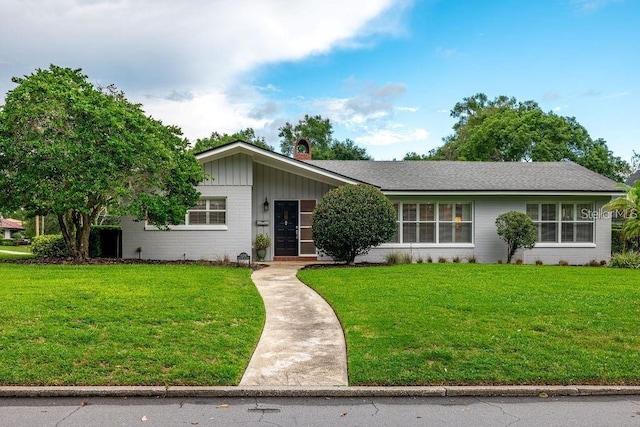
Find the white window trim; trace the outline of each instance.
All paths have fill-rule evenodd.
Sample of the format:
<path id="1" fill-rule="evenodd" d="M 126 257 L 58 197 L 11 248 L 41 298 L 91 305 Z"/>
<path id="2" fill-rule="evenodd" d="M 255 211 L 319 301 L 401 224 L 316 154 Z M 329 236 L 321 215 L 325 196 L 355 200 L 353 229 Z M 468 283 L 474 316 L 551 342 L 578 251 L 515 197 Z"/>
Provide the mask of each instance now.
<path id="1" fill-rule="evenodd" d="M 529 202 L 525 202 L 525 214 L 526 212 L 526 205 L 534 204 L 538 206 L 538 214 L 541 218 L 541 210 L 540 206 L 544 204 L 552 204 L 556 206 L 556 220 L 552 221 L 533 220 L 537 230 L 537 224 L 542 223 L 555 223 L 557 226 L 557 234 L 555 242 L 536 242 L 534 248 L 596 248 L 596 220 L 592 217 L 590 221 L 583 221 L 583 223 L 591 223 L 593 228 L 593 242 L 562 242 L 562 223 L 575 223 L 575 220 L 570 221 L 561 219 L 562 215 L 562 204 L 573 204 L 576 208 L 576 214 L 578 216 L 577 205 L 582 204 L 589 204 L 592 206 L 592 210 L 595 210 L 595 203 L 592 201 L 577 200 L 579 201 L 565 201 L 551 201 Z"/>
<path id="2" fill-rule="evenodd" d="M 392 201 L 393 204 L 398 204 L 398 216 L 396 222 L 398 227 L 399 239 L 402 239 L 403 209 L 403 204 L 434 204 L 434 221 L 407 221 L 410 223 L 430 223 L 434 224 L 435 230 L 434 230 L 436 242 L 385 242 L 378 247 L 390 249 L 396 248 L 400 249 L 413 248 L 475 248 L 474 240 L 475 234 L 475 207 L 473 201 L 464 200 L 450 201 L 436 201 L 428 200 L 424 201 L 416 200 L 408 200 L 406 201 Z M 447 242 L 439 243 L 440 224 L 455 224 L 455 221 L 440 221 L 439 216 L 439 208 L 440 204 L 468 204 L 471 206 L 470 221 L 462 221 L 460 223 L 471 224 L 471 242 Z M 419 219 L 419 211 L 417 215 Z"/>

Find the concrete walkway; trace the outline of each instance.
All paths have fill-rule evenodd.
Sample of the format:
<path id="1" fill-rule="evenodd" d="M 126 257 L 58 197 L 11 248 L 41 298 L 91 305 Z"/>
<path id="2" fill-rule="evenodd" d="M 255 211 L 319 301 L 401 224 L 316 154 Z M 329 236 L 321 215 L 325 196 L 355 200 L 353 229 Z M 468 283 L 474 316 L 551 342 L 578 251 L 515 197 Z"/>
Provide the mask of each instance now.
<path id="1" fill-rule="evenodd" d="M 266 310 L 266 322 L 260 340 L 247 369 L 240 383 L 240 387 L 247 386 L 344 386 L 348 384 L 345 340 L 341 326 L 334 312 L 324 299 L 296 278 L 296 273 L 304 265 L 297 263 L 272 263 L 269 267 L 255 271 L 252 275 L 252 279 L 263 299 Z"/>
<path id="2" fill-rule="evenodd" d="M 31 253 L 20 252 L 16 251 L 4 250 L 0 250 L 0 253 L 6 254 L 19 255 L 28 255 Z"/>

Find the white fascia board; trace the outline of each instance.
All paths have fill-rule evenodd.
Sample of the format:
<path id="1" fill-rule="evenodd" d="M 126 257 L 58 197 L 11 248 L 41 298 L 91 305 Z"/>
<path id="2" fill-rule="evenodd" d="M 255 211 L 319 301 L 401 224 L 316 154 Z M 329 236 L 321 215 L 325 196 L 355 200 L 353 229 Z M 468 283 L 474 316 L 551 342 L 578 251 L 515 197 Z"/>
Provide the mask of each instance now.
<path id="1" fill-rule="evenodd" d="M 235 142 L 211 150 L 195 156 L 201 164 L 240 153 L 248 155 L 252 157 L 254 162 L 285 171 L 337 186 L 344 184 L 358 184 L 363 182 L 305 163 L 301 161 L 242 142 Z"/>
<path id="2" fill-rule="evenodd" d="M 618 197 L 624 195 L 624 193 L 610 192 L 576 191 L 418 191 L 408 191 L 382 190 L 383 194 L 390 196 L 566 196 L 588 196 L 611 197 Z"/>

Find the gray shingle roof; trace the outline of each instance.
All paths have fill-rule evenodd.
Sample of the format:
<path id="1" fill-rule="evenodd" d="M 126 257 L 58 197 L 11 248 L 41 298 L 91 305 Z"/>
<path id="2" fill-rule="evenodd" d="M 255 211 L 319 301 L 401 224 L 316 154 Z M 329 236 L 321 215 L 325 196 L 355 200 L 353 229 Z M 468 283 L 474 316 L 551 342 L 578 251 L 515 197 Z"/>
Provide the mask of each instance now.
<path id="1" fill-rule="evenodd" d="M 631 175 L 630 175 L 628 179 L 627 177 L 626 184 L 632 186 L 635 182 L 636 181 L 640 181 L 640 169 L 638 170 L 637 170 Z"/>
<path id="2" fill-rule="evenodd" d="M 345 176 L 377 186 L 385 191 L 532 191 L 549 192 L 558 191 L 581 192 L 620 192 L 614 181 L 572 162 L 467 162 L 445 161 L 342 161 L 312 160 L 307 163 Z"/>

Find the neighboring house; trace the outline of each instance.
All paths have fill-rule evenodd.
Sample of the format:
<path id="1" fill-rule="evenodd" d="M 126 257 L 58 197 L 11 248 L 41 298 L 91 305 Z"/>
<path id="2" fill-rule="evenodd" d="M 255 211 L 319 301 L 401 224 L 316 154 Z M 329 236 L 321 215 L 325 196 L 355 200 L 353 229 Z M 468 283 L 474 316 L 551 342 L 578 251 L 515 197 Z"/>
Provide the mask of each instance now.
<path id="1" fill-rule="evenodd" d="M 627 185 L 632 186 L 633 186 L 636 181 L 640 181 L 640 169 L 639 169 L 629 176 L 625 182 Z"/>
<path id="2" fill-rule="evenodd" d="M 9 239 L 13 238 L 13 233 L 20 232 L 25 230 L 22 224 L 22 221 L 17 220 L 8 218 L 0 218 L 0 233 L 4 239 Z"/>
<path id="3" fill-rule="evenodd" d="M 476 258 L 477 262 L 492 263 L 506 259 L 506 246 L 496 233 L 495 220 L 498 215 L 513 210 L 528 213 L 538 227 L 538 242 L 534 249 L 516 253 L 515 258 L 530 264 L 540 260 L 546 264 L 557 264 L 561 259 L 576 264 L 610 259 L 611 223 L 609 213 L 602 211 L 603 204 L 621 194 L 613 181 L 572 162 L 462 162 L 438 161 L 311 161 L 312 147 L 302 138 L 294 148 L 294 159 L 238 141 L 200 153 L 197 157 L 210 177 L 197 187 L 202 194 L 200 203 L 188 212 L 185 225 L 173 226 L 170 232 L 161 231 L 150 224 L 123 217 L 123 257 L 155 259 L 234 259 L 239 253 L 246 252 L 256 257 L 252 245 L 253 238 L 261 232 L 273 238 L 266 260 L 323 259 L 314 246 L 311 227 L 313 209 L 325 193 L 339 185 L 365 183 L 376 186 L 392 201 L 398 213 L 398 231 L 392 240 L 375 248 L 356 261 L 381 262 L 389 252 L 411 252 L 415 258 Z"/>

